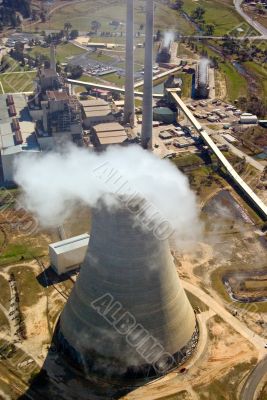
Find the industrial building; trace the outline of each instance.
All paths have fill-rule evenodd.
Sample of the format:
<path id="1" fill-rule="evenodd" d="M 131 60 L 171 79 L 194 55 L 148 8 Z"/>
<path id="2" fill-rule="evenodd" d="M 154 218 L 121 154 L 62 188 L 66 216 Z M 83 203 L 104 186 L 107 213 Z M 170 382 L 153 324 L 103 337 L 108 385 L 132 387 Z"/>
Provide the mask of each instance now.
<path id="1" fill-rule="evenodd" d="M 90 99 L 88 100 L 79 100 L 82 107 L 82 113 L 83 125 L 85 129 L 91 129 L 94 125 L 104 123 L 116 121 L 111 111 L 109 103 L 102 99 Z"/>
<path id="2" fill-rule="evenodd" d="M 194 97 L 197 99 L 207 99 L 209 96 L 209 92 L 210 88 L 209 87 L 209 60 L 204 58 L 200 60 L 200 61 L 197 65 L 196 69 L 195 78 L 195 90 Z"/>
<path id="3" fill-rule="evenodd" d="M 107 146 L 111 145 L 120 144 L 120 145 L 128 143 L 128 137 L 124 128 L 124 127 L 117 122 L 113 122 L 111 123 L 105 123 L 96 125 L 92 128 L 91 135 L 91 140 L 94 145 L 96 149 L 101 150 L 105 149 Z"/>
<path id="4" fill-rule="evenodd" d="M 60 146 L 67 142 L 74 142 L 81 146 L 82 143 L 82 135 L 83 131 L 82 126 L 81 111 L 79 101 L 75 96 L 71 96 L 67 93 L 63 91 L 47 91 L 41 102 L 40 117 L 36 122 L 36 137 L 41 150 L 50 150 L 57 146 Z"/>
<path id="5" fill-rule="evenodd" d="M 25 154 L 30 151 L 33 152 L 39 152 L 39 147 L 35 135 L 35 125 L 31 120 L 28 110 L 27 103 L 25 96 L 21 94 L 15 94 L 11 95 L 0 95 L 0 146 L 2 167 L 3 177 L 3 181 L 8 182 L 13 182 L 14 167 L 14 162 L 18 155 Z M 13 111 L 11 113 L 10 111 L 11 106 Z"/>
<path id="6" fill-rule="evenodd" d="M 110 209 L 103 204 L 93 211 L 92 228 L 88 250 L 75 286 L 64 308 L 57 326 L 55 337 L 57 347 L 72 364 L 86 373 L 93 371 L 103 377 L 110 375 L 114 377 L 130 378 L 156 376 L 182 362 L 192 353 L 197 341 L 197 332 L 195 314 L 180 283 L 167 240 L 161 239 L 151 231 L 145 229 L 133 219 L 133 215 L 123 201 L 118 209 Z M 116 309 L 118 313 L 120 322 L 114 327 Z M 112 324 L 109 318 L 108 309 L 112 310 Z M 144 358 L 143 352 L 151 353 L 150 357 Z M 145 344 L 144 335 L 149 339 Z M 144 345 L 141 353 L 140 345 Z M 127 336 L 128 331 L 133 333 Z"/>
<path id="7" fill-rule="evenodd" d="M 52 267 L 59 276 L 66 273 L 78 268 L 84 261 L 89 242 L 90 237 L 88 234 L 84 234 L 57 242 L 49 245 L 49 253 Z"/>
<path id="8" fill-rule="evenodd" d="M 37 74 L 36 87 L 34 94 L 28 98 L 28 106 L 31 117 L 36 123 L 36 137 L 41 150 L 45 151 L 50 150 L 57 146 L 61 146 L 68 142 L 73 142 L 80 146 L 83 144 L 82 135 L 83 133 L 80 103 L 76 97 L 69 94 L 68 87 L 64 82 L 63 78 L 57 73 L 56 68 L 55 49 L 51 44 L 50 51 L 50 68 L 43 68 L 39 70 Z"/>
<path id="9" fill-rule="evenodd" d="M 177 112 L 174 111 L 167 107 L 157 107 L 153 108 L 153 120 L 162 122 L 166 124 L 172 124 L 177 122 Z"/>

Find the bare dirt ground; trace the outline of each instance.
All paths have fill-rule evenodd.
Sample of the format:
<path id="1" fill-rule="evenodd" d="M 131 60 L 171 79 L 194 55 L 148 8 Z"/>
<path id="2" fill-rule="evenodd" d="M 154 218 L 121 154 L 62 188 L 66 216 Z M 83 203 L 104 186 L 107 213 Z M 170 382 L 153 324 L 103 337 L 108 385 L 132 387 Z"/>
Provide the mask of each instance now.
<path id="1" fill-rule="evenodd" d="M 147 399 L 151 400 L 164 398 L 171 395 L 184 391 L 188 391 L 188 395 L 193 399 L 198 399 L 200 398 L 194 388 L 200 385 L 205 386 L 217 379 L 224 377 L 234 366 L 247 362 L 249 363 L 253 358 L 257 357 L 257 353 L 251 344 L 247 342 L 244 338 L 234 331 L 225 323 L 217 317 L 211 319 L 208 325 L 209 335 L 208 350 L 203 357 L 199 366 L 192 367 L 184 374 L 179 373 L 179 371 L 172 372 L 164 378 L 138 389 L 123 397 L 123 399 L 132 400 Z"/>

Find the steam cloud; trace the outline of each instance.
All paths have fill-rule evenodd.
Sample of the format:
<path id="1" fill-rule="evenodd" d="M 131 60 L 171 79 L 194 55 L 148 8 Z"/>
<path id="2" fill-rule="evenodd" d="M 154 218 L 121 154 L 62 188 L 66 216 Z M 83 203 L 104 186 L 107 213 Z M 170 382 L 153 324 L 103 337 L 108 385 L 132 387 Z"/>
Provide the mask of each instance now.
<path id="1" fill-rule="evenodd" d="M 165 31 L 167 32 L 164 32 L 163 42 L 163 46 L 165 47 L 169 47 L 170 43 L 174 41 L 175 37 L 174 32 L 170 31 Z"/>
<path id="2" fill-rule="evenodd" d="M 206 84 L 207 82 L 207 68 L 210 63 L 209 59 L 205 58 L 203 58 L 200 60 L 199 67 L 199 80 L 201 84 Z"/>
<path id="3" fill-rule="evenodd" d="M 111 207 L 118 205 L 111 194 L 118 194 L 118 188 L 123 187 L 120 191 L 120 195 L 130 195 L 138 194 L 160 211 L 163 218 L 170 223 L 179 241 L 195 240 L 200 232 L 200 225 L 198 219 L 198 212 L 194 193 L 190 190 L 187 178 L 169 161 L 160 159 L 136 145 L 123 148 L 119 147 L 111 147 L 106 151 L 100 154 L 72 146 L 68 146 L 62 153 L 56 152 L 41 154 L 26 154 L 17 159 L 15 166 L 15 180 L 23 189 L 23 203 L 26 209 L 36 215 L 44 226 L 59 226 L 71 212 L 72 206 L 80 202 L 91 207 L 98 207 L 100 200 L 104 199 L 106 204 Z"/>

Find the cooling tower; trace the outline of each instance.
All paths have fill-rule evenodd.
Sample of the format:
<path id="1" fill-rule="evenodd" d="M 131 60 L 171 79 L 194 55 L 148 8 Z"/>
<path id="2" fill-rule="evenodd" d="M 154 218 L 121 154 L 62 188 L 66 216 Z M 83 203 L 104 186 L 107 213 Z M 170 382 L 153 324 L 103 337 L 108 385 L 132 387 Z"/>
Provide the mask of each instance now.
<path id="1" fill-rule="evenodd" d="M 155 376 L 174 366 L 190 354 L 194 346 L 196 327 L 195 314 L 180 283 L 166 239 L 157 238 L 155 233 L 144 229 L 141 223 L 135 222 L 130 211 L 124 205 L 119 209 L 111 210 L 103 206 L 93 212 L 92 228 L 88 250 L 77 281 L 61 315 L 57 329 L 57 345 L 71 363 L 87 372 L 92 371 L 101 375 L 129 378 L 144 376 Z"/>

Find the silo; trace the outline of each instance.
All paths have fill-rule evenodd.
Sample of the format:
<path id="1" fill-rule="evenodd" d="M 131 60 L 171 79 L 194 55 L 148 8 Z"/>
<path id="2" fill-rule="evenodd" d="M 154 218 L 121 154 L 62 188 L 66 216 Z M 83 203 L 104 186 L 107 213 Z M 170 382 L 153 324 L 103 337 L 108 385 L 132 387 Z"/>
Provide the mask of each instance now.
<path id="1" fill-rule="evenodd" d="M 163 373 L 188 357 L 195 345 L 196 329 L 195 314 L 180 283 L 170 250 L 167 239 L 160 234 L 160 227 L 151 228 L 152 221 L 146 227 L 133 216 L 140 207 L 132 207 L 123 202 L 119 208 L 113 209 L 104 205 L 93 211 L 92 229 L 87 254 L 76 283 L 59 320 L 56 336 L 57 346 L 73 365 L 87 372 L 92 371 L 101 375 L 127 378 L 153 376 Z"/>

